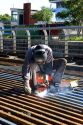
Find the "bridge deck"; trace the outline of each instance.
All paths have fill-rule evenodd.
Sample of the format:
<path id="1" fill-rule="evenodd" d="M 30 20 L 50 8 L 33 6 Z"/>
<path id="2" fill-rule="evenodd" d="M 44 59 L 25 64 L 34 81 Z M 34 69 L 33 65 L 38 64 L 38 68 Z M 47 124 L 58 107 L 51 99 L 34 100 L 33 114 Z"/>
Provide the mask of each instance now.
<path id="1" fill-rule="evenodd" d="M 31 95 L 25 95 L 23 88 L 22 80 L 19 66 L 16 67 L 12 66 L 1 66 L 0 69 L 0 123 L 3 125 L 5 124 L 10 125 L 14 124 L 15 125 L 28 125 L 33 124 L 40 125 L 38 124 L 44 125 L 49 124 L 61 125 L 82 125 L 83 123 L 83 73 L 81 72 L 71 71 L 66 71 L 64 75 L 64 78 L 67 79 L 67 78 L 74 79 L 79 79 L 79 83 L 77 88 L 76 88 L 70 92 L 68 92 L 65 94 L 56 94 L 56 95 L 52 97 L 52 96 L 47 97 L 47 96 L 43 98 Z"/>

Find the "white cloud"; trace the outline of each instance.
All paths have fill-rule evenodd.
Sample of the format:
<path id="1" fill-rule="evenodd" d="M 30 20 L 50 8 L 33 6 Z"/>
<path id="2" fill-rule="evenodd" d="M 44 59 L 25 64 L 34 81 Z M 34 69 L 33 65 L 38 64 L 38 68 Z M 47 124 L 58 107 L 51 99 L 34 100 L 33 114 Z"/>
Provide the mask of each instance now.
<path id="1" fill-rule="evenodd" d="M 32 5 L 31 6 L 32 9 L 41 9 L 42 6 L 49 7 L 50 7 L 50 4 L 48 0 L 28 0 L 30 1 Z"/>
<path id="2" fill-rule="evenodd" d="M 12 7 L 17 8 L 23 8 L 23 3 L 25 3 L 30 2 L 31 4 L 31 8 L 34 9 L 39 9 L 37 10 L 41 9 L 42 6 L 49 7 L 50 7 L 50 5 L 49 0 L 1 0 L 0 3 L 0 14 L 5 14 L 6 13 L 10 14 L 11 12 L 10 13 L 10 8 L 14 8 Z"/>

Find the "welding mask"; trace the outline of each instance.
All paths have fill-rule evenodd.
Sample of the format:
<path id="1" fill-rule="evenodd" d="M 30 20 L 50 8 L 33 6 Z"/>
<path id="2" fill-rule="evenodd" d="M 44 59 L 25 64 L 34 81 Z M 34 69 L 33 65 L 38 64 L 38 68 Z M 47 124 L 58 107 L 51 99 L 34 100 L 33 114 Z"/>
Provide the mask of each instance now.
<path id="1" fill-rule="evenodd" d="M 37 45 L 35 49 L 34 50 L 34 54 L 33 52 L 34 56 L 34 59 L 36 63 L 40 64 L 45 63 L 45 62 L 47 59 L 47 53 L 43 47 L 41 46 L 43 45 Z"/>

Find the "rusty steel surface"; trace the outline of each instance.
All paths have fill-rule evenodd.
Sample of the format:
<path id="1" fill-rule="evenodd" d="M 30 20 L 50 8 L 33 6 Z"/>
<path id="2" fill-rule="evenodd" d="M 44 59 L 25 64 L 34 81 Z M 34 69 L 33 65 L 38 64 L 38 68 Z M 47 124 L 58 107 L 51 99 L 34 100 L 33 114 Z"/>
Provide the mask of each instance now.
<path id="1" fill-rule="evenodd" d="M 65 95 L 61 94 L 56 95 L 52 97 L 52 96 L 42 98 L 34 95 L 26 95 L 24 92 L 22 80 L 21 75 L 21 73 L 17 71 L 13 71 L 8 69 L 0 69 L 0 119 L 0 125 L 31 125 L 29 124 L 34 125 L 83 125 L 83 75 L 81 74 L 75 76 L 75 72 L 74 75 L 68 74 L 68 71 L 64 76 L 65 79 L 69 78 L 73 78 L 73 79 L 77 78 L 79 79 L 79 83 L 77 88 L 76 88 L 71 92 L 66 93 Z M 1 119 L 5 119 L 6 120 L 1 120 Z M 9 121 L 4 121 L 7 120 Z M 9 123 L 10 122 L 12 123 Z"/>

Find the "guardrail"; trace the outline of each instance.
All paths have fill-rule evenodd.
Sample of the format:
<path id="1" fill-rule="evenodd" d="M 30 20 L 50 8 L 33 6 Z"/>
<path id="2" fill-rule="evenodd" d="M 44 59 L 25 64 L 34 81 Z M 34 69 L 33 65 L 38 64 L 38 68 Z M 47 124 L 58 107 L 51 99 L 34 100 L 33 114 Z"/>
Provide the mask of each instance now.
<path id="1" fill-rule="evenodd" d="M 48 45 L 53 49 L 54 55 L 54 56 L 59 57 L 78 57 L 82 58 L 83 56 L 83 26 L 61 26 L 59 27 L 48 27 L 32 28 L 11 28 L 11 34 L 5 35 L 3 30 L 0 29 L 0 52 L 2 53 L 9 54 L 24 55 L 26 51 L 28 48 L 29 47 L 36 44 L 40 44 L 39 43 Z M 77 38 L 77 41 L 74 41 L 75 37 Z M 10 29 L 6 29 L 6 33 L 8 30 Z M 81 41 L 78 40 L 80 39 Z"/>

